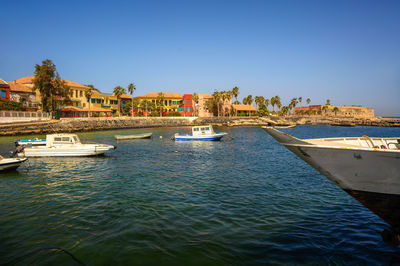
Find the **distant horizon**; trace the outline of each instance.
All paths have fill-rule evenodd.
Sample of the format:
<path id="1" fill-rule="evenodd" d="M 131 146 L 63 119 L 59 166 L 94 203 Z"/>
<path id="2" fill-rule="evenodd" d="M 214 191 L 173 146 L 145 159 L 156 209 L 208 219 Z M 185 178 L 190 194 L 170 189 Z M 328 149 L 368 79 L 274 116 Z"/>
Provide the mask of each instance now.
<path id="1" fill-rule="evenodd" d="M 240 101 L 249 94 L 269 98 L 279 94 L 283 105 L 287 105 L 293 97 L 311 98 L 311 104 L 324 104 L 329 98 L 332 105 L 343 106 L 359 105 L 373 108 L 377 116 L 391 116 L 400 117 L 400 54 L 397 49 L 400 45 L 400 2 L 395 0 L 373 1 L 342 0 L 327 2 L 314 0 L 285 2 L 281 1 L 185 1 L 83 1 L 32 2 L 23 0 L 2 4 L 3 23 L 2 34 L 8 38 L 0 44 L 1 50 L 0 78 L 9 81 L 33 74 L 35 65 L 46 59 L 52 60 L 62 78 L 84 84 L 92 84 L 102 92 L 111 93 L 115 86 L 125 87 L 132 82 L 138 87 L 134 95 L 160 91 L 184 93 L 204 93 L 211 94 L 215 91 L 231 90 L 236 85 L 240 90 Z"/>

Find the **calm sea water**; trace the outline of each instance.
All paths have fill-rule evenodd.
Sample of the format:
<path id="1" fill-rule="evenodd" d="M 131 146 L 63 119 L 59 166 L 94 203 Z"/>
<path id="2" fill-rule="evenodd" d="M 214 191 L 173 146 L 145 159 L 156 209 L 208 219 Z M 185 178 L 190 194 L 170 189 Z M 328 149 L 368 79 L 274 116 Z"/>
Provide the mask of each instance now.
<path id="1" fill-rule="evenodd" d="M 277 264 L 381 264 L 400 263 L 400 249 L 384 243 L 379 233 L 390 226 L 278 143 L 260 128 L 254 127 L 218 128 L 230 134 L 220 142 L 174 142 L 169 139 L 176 132 L 189 132 L 189 128 L 108 131 L 79 134 L 83 142 L 97 142 L 117 145 L 118 149 L 100 157 L 76 158 L 32 158 L 17 171 L 0 174 L 0 264 L 74 265 L 75 261 L 68 254 L 50 248 L 63 248 L 88 265 L 218 265 Z M 400 136 L 400 128 L 299 126 L 285 131 L 301 138 L 345 136 Z M 113 135 L 153 131 L 154 139 L 115 141 Z M 0 142 L 0 155 L 12 150 L 14 137 L 1 137 Z"/>

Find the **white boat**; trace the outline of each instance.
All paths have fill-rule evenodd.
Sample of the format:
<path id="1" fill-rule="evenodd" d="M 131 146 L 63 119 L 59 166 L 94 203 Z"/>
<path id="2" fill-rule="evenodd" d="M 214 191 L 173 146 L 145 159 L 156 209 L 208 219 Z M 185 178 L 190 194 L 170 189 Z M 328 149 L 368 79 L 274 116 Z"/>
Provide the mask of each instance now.
<path id="1" fill-rule="evenodd" d="M 115 135 L 115 139 L 118 140 L 123 140 L 140 139 L 150 138 L 152 137 L 152 133 L 142 133 L 144 134 L 127 135 Z"/>
<path id="2" fill-rule="evenodd" d="M 378 138 L 365 136 L 359 137 L 351 137 L 308 139 L 298 139 L 290 135 L 270 127 L 262 127 L 267 132 L 280 143 L 351 195 L 395 228 L 400 228 L 400 138 Z"/>
<path id="3" fill-rule="evenodd" d="M 54 157 L 77 156 L 91 156 L 100 155 L 112 149 L 115 149 L 116 147 L 112 145 L 100 144 L 82 144 L 79 138 L 76 134 L 50 134 L 46 136 L 46 146 L 23 146 L 17 147 L 17 153 L 18 157 Z"/>
<path id="4" fill-rule="evenodd" d="M 228 134 L 224 132 L 214 132 L 213 127 L 210 125 L 206 126 L 196 126 L 192 127 L 192 134 L 183 135 L 179 135 L 178 133 L 175 134 L 173 138 L 176 140 L 187 141 L 210 141 L 219 140 L 224 136 Z"/>
<path id="5" fill-rule="evenodd" d="M 0 158 L 0 171 L 12 170 L 18 168 L 21 164 L 27 160 L 27 158 L 3 158 L 1 155 Z"/>
<path id="6" fill-rule="evenodd" d="M 15 141 L 15 145 L 18 146 L 28 145 L 29 146 L 45 146 L 46 144 L 46 139 L 33 138 L 35 139 L 18 140 Z"/>

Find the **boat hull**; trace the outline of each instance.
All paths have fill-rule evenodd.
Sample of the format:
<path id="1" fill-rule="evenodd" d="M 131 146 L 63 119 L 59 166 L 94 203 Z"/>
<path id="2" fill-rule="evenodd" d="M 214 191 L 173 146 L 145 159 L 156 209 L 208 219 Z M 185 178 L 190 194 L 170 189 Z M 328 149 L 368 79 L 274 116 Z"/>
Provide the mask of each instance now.
<path id="1" fill-rule="evenodd" d="M 18 153 L 18 157 L 75 157 L 90 156 L 94 156 L 101 155 L 110 150 L 116 147 L 109 145 L 92 145 L 88 146 L 82 145 L 83 146 L 71 148 L 57 147 L 46 148 L 48 147 L 39 147 L 25 148 L 22 152 Z"/>
<path id="2" fill-rule="evenodd" d="M 8 159 L 4 159 L 0 160 L 0 171 L 4 171 L 13 170 L 17 168 L 24 162 L 28 159 L 26 158 L 20 158 L 22 159 L 16 158 L 10 158 Z"/>
<path id="3" fill-rule="evenodd" d="M 134 135 L 116 135 L 115 138 L 117 140 L 125 140 L 138 139 L 142 139 L 151 138 L 152 137 L 152 133 L 146 133 L 148 134 Z"/>
<path id="4" fill-rule="evenodd" d="M 222 139 L 226 134 L 227 133 L 215 133 L 217 134 L 207 135 L 200 135 L 196 136 L 190 135 L 177 135 L 173 138 L 178 141 L 217 141 Z"/>
<path id="5" fill-rule="evenodd" d="M 269 128 L 263 128 L 267 132 L 279 142 L 337 185 L 393 227 L 397 233 L 400 228 L 400 152 L 397 150 L 373 149 L 364 149 L 332 147 L 321 147 L 316 145 L 312 145 L 304 140 L 297 139 L 285 133 Z"/>

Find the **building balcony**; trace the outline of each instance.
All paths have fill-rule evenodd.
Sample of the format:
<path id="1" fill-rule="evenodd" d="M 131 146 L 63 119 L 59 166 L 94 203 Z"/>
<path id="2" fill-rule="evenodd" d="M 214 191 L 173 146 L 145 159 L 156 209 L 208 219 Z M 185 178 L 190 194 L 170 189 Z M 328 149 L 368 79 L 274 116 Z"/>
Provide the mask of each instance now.
<path id="1" fill-rule="evenodd" d="M 103 103 L 100 105 L 103 107 L 110 108 L 111 106 L 111 104 L 107 104 Z"/>

